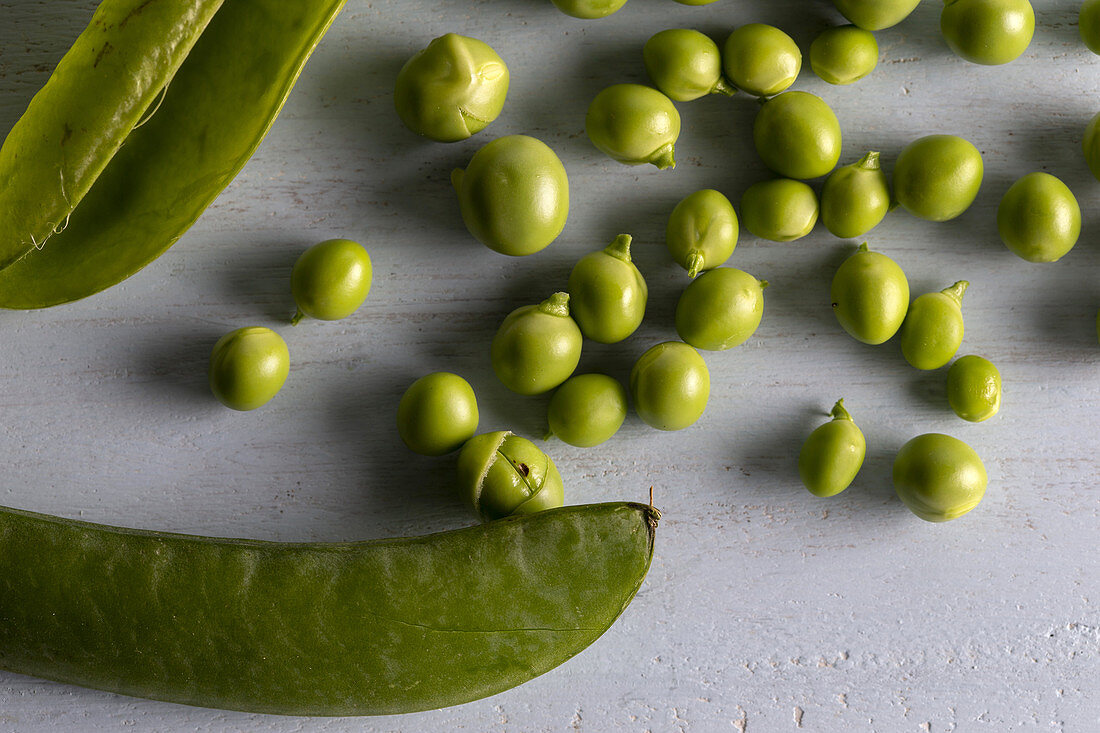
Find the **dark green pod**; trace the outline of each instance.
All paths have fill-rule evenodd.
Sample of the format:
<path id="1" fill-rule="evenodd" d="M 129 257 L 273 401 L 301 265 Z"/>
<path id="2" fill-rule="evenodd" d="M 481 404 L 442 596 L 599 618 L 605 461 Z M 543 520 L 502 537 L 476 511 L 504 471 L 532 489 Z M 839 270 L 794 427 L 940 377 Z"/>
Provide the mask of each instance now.
<path id="1" fill-rule="evenodd" d="M 110 527 L 0 507 L 0 669 L 130 695 L 206 707 L 296 715 L 362 715 L 408 713 L 464 703 L 507 690 L 559 665 L 592 643 L 614 622 L 637 592 L 650 564 L 658 513 L 652 507 L 624 502 L 560 508 L 428 536 L 360 542 L 286 543 L 214 538 Z"/>

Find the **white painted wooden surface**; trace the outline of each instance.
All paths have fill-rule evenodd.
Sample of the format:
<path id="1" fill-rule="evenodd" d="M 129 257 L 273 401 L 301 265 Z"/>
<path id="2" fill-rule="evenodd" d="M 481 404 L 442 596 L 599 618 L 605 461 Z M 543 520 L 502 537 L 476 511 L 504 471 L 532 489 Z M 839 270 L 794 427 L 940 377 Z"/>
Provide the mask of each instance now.
<path id="1" fill-rule="evenodd" d="M 230 713 L 143 701 L 0 672 L 0 730 L 501 731 L 911 731 L 1100 730 L 1100 552 L 1100 475 L 1097 208 L 1100 190 L 1080 156 L 1081 131 L 1100 106 L 1100 62 L 1076 38 L 1077 0 L 1037 0 L 1037 35 L 1026 56 L 1005 67 L 983 68 L 955 59 L 938 36 L 938 1 L 927 0 L 904 25 L 878 34 L 883 59 L 873 76 L 849 88 L 830 88 L 806 70 L 795 86 L 824 96 L 843 122 L 845 163 L 878 148 L 889 165 L 906 142 L 930 132 L 961 133 L 982 149 L 988 173 L 976 205 L 957 221 L 934 225 L 895 211 L 868 239 L 907 269 L 915 295 L 967 278 L 965 353 L 981 353 L 999 365 L 1006 383 L 1003 413 L 985 425 L 964 424 L 945 405 L 944 370 L 923 374 L 906 366 L 895 343 L 861 346 L 841 332 L 827 306 L 831 273 L 854 246 L 821 230 L 794 244 L 773 244 L 744 235 L 730 263 L 769 281 L 764 321 L 752 341 L 729 352 L 706 354 L 714 385 L 707 413 L 696 426 L 673 435 L 654 432 L 632 416 L 614 441 L 592 450 L 548 445 L 568 484 L 568 502 L 645 498 L 651 484 L 663 516 L 652 570 L 636 600 L 610 632 L 574 660 L 518 689 L 458 708 L 387 719 L 300 719 Z M 685 121 L 674 171 L 622 167 L 601 156 L 583 137 L 584 109 L 600 87 L 645 79 L 640 46 L 666 27 L 696 27 L 721 40 L 732 27 L 754 21 L 777 23 L 806 48 L 817 30 L 840 19 L 825 0 L 724 0 L 703 8 L 662 0 L 633 0 L 615 17 L 587 22 L 564 17 L 545 0 L 352 0 L 313 57 L 272 132 L 243 172 L 178 245 L 132 280 L 83 302 L 36 313 L 0 312 L 0 504 L 130 526 L 271 539 L 346 539 L 425 533 L 473 521 L 451 492 L 453 460 L 414 457 L 399 444 L 392 422 L 399 394 L 417 375 L 436 369 L 456 370 L 473 382 L 482 406 L 482 428 L 541 435 L 546 399 L 514 397 L 495 381 L 488 363 L 488 342 L 505 313 L 563 285 L 574 260 L 623 232 L 634 234 L 636 259 L 652 287 L 643 330 L 622 345 L 585 348 L 582 366 L 626 377 L 633 359 L 653 343 L 675 337 L 671 314 L 686 279 L 662 247 L 664 222 L 675 201 L 699 187 L 717 187 L 736 201 L 747 185 L 768 175 L 751 147 L 752 100 L 715 98 L 679 105 Z M 479 246 L 462 227 L 448 175 L 492 136 L 521 132 L 536 135 L 558 150 L 570 175 L 574 203 L 563 237 L 540 255 L 511 260 Z M 447 30 L 476 36 L 492 44 L 511 65 L 513 84 L 504 113 L 485 133 L 453 146 L 428 143 L 405 131 L 390 108 L 394 73 L 411 53 Z M 889 481 L 893 453 L 906 439 L 928 430 L 947 432 L 970 442 L 984 458 L 991 480 L 986 500 L 964 519 L 939 526 L 918 521 L 895 497 Z M 94 0 L 0 0 L 0 129 L 6 131 L 93 12 Z M 1060 175 L 1078 195 L 1087 221 L 1080 245 L 1057 265 L 1026 265 L 1001 246 L 993 222 L 998 199 L 1014 179 L 1036 169 Z M 303 247 L 334 235 L 360 239 L 373 254 L 376 278 L 368 304 L 346 322 L 290 326 L 289 268 Z M 275 327 L 288 338 L 294 364 L 285 391 L 264 409 L 242 415 L 221 408 L 207 392 L 205 370 L 210 348 L 221 333 L 250 323 Z M 869 438 L 868 460 L 854 486 L 833 500 L 814 499 L 798 483 L 794 461 L 802 440 L 841 395 Z"/>

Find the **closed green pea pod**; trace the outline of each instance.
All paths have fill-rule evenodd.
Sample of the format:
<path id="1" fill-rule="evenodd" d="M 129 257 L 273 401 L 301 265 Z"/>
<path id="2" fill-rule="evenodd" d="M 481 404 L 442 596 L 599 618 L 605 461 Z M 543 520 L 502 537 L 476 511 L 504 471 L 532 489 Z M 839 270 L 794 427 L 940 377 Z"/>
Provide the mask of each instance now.
<path id="1" fill-rule="evenodd" d="M 775 242 L 789 242 L 802 238 L 811 232 L 819 217 L 819 202 L 816 194 L 807 183 L 791 179 L 774 179 L 751 185 L 743 194 L 741 202 L 742 221 L 746 229 L 755 236 Z"/>
<path id="2" fill-rule="evenodd" d="M 157 258 L 181 237 L 252 156 L 282 107 L 310 54 L 344 5 L 344 0 L 290 3 L 279 0 L 233 0 L 229 2 L 153 3 L 142 0 L 102 2 L 93 23 L 80 37 L 0 149 L 0 265 L 26 254 L 0 272 L 0 307 L 25 309 L 46 307 L 83 298 L 124 280 Z M 242 44 L 242 28 L 249 30 Z"/>
<path id="3" fill-rule="evenodd" d="M 722 50 L 723 72 L 735 87 L 753 95 L 761 97 L 776 95 L 788 89 L 796 79 L 801 69 L 802 55 L 797 45 L 789 35 L 774 26 L 758 23 L 752 23 L 737 28 L 727 37 Z"/>
<path id="4" fill-rule="evenodd" d="M 919 4 L 921 0 L 833 0 L 834 4 L 841 14 L 851 22 L 861 28 L 872 31 L 882 30 L 898 24 L 911 14 Z"/>
<path id="5" fill-rule="evenodd" d="M 763 312 L 763 291 L 768 285 L 767 281 L 760 281 L 748 273 L 734 268 L 715 268 L 704 273 L 689 283 L 681 295 L 676 307 L 675 322 L 678 334 L 683 341 L 699 349 L 716 351 L 730 349 L 747 341 L 759 326 Z"/>
<path id="6" fill-rule="evenodd" d="M 866 453 L 866 441 L 864 435 L 843 405 L 844 399 L 839 399 L 831 411 L 832 420 L 814 429 L 804 443 L 799 454 L 798 467 L 801 480 L 809 492 L 819 497 L 830 497 L 840 493 L 852 483 L 862 466 Z"/>
<path id="7" fill-rule="evenodd" d="M 731 96 L 737 91 L 722 79 L 721 57 L 718 47 L 709 37 L 698 31 L 690 29 L 668 29 L 655 34 L 643 46 L 643 60 L 647 73 L 658 89 L 674 101 L 690 101 L 714 93 Z"/>
<path id="8" fill-rule="evenodd" d="M 548 406 L 548 423 L 549 431 L 546 438 L 557 437 L 567 444 L 577 447 L 591 447 L 601 444 L 611 438 L 623 424 L 627 413 L 627 392 L 619 381 L 605 374 L 591 373 L 572 376 L 553 393 Z"/>
<path id="9" fill-rule="evenodd" d="M 891 197 L 887 178 L 880 165 L 880 154 L 872 150 L 855 163 L 838 168 L 830 174 L 823 184 L 820 197 L 820 218 L 825 227 L 834 235 L 841 238 L 853 238 L 862 236 L 879 224 L 890 210 Z"/>
<path id="10" fill-rule="evenodd" d="M 762 160 L 770 169 L 787 178 L 806 180 L 826 175 L 835 167 L 841 154 L 842 136 L 839 122 L 834 112 L 820 97 L 803 91 L 788 91 L 771 98 L 762 104 L 754 120 L 753 133 L 755 147 Z"/>
<path id="11" fill-rule="evenodd" d="M 896 333 L 904 321 L 909 304 L 909 285 L 903 270 L 895 261 L 883 254 L 871 251 L 865 243 L 838 268 L 831 285 L 832 309 L 843 329 L 861 342 L 873 345 L 884 343 Z"/>
<path id="12" fill-rule="evenodd" d="M 600 343 L 616 343 L 630 336 L 643 321 L 649 291 L 643 277 L 631 260 L 630 249 L 632 237 L 621 233 L 613 242 L 601 251 L 590 253 L 577 262 L 570 274 L 567 287 L 570 297 L 570 313 L 585 337 Z"/>
<path id="13" fill-rule="evenodd" d="M 993 363 L 983 357 L 975 355 L 967 355 L 958 359 L 951 365 L 947 375 L 947 397 L 952 410 L 961 418 L 970 422 L 982 422 L 996 415 L 1000 408 L 1002 396 L 1002 379 L 999 371 Z"/>
<path id="14" fill-rule="evenodd" d="M 497 431 L 480 435 L 468 440 L 458 456 L 457 468 L 459 488 L 466 503 L 476 510 L 484 521 L 528 514 L 563 506 L 563 481 L 551 458 L 530 441 L 507 431 Z"/>
<path id="15" fill-rule="evenodd" d="M 639 357 L 630 373 L 630 389 L 636 412 L 645 423 L 660 430 L 673 431 L 683 429 L 695 423 L 703 415 L 709 398 L 710 386 L 709 371 L 704 360 L 693 347 L 678 341 L 669 341 L 653 346 Z"/>
<path id="16" fill-rule="evenodd" d="M 703 271 L 721 265 L 732 255 L 739 237 L 738 218 L 732 205 L 727 197 L 714 189 L 702 189 L 687 196 L 674 207 L 666 228 L 666 245 L 674 260 L 693 278 Z"/>
<path id="17" fill-rule="evenodd" d="M 400 70 L 395 83 L 394 102 L 397 113 L 408 128 L 418 134 L 440 142 L 453 142 L 466 139 L 483 129 L 498 117 L 503 108 L 509 84 L 509 70 L 502 58 L 487 44 L 477 39 L 450 33 L 435 39 L 425 48 L 414 55 Z"/>
<path id="18" fill-rule="evenodd" d="M 970 284 L 966 281 L 959 281 L 942 291 L 933 293 L 926 293 L 916 298 L 909 307 L 904 321 L 900 329 L 900 341 L 902 353 L 911 366 L 924 370 L 938 369 L 951 361 L 961 344 L 964 336 L 964 323 L 961 308 L 962 297 Z"/>
<path id="19" fill-rule="evenodd" d="M 955 218 L 968 209 L 977 196 L 984 176 L 984 165 L 981 154 L 973 144 L 961 137 L 950 135 L 931 135 L 920 138 L 906 146 L 897 159 L 893 174 L 893 194 L 898 203 L 913 215 L 926 220 L 941 222 Z"/>
<path id="20" fill-rule="evenodd" d="M 452 182 L 457 194 L 463 220 L 471 234 L 493 251 L 512 256 L 524 256 L 540 251 L 553 242 L 564 229 L 569 210 L 569 183 L 564 166 L 551 148 L 538 139 L 524 135 L 511 135 L 492 140 L 476 152 L 465 170 L 457 169 L 452 172 Z"/>
<path id="21" fill-rule="evenodd" d="M 681 127 L 680 115 L 670 99 L 658 90 L 640 84 L 614 84 L 600 91 L 588 107 L 585 120 L 585 132 L 594 146 L 618 162 L 629 165 L 651 164 L 662 170 L 675 167 L 674 149 Z"/>
<path id="22" fill-rule="evenodd" d="M 580 329 L 570 315 L 568 293 L 559 292 L 537 305 L 523 306 L 511 312 L 503 321 L 492 341 L 490 352 L 492 366 L 499 379 L 512 391 L 526 395 L 540 394 L 551 390 L 566 380 L 576 368 L 579 362 L 583 338 Z"/>
<path id="23" fill-rule="evenodd" d="M 902 446 L 895 458 L 893 469 L 893 483 L 898 496 L 912 512 L 925 521 L 942 522 L 955 519 L 973 510 L 984 496 L 988 482 L 987 472 L 979 456 L 969 445 L 958 439 L 944 434 L 931 433 L 915 437 Z"/>
<path id="24" fill-rule="evenodd" d="M 1071 190 L 1059 178 L 1044 172 L 1033 172 L 1017 180 L 1004 194 L 997 211 L 998 232 L 1005 246 L 1020 258 L 1030 262 L 1041 263 L 1055 262 L 1068 253 L 1077 243 L 1082 228 L 1081 209 Z"/>

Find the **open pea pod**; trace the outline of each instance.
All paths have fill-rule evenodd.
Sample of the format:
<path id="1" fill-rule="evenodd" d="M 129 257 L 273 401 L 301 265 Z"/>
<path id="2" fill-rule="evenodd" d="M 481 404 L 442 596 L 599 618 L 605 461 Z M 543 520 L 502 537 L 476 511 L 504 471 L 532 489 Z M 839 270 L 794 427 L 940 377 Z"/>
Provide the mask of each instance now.
<path id="1" fill-rule="evenodd" d="M 597 639 L 619 616 L 638 591 L 650 565 L 658 513 L 650 505 L 610 503 L 554 509 L 422 537 L 341 543 L 285 543 L 223 539 L 125 529 L 0 508 L 0 669 L 141 697 L 208 707 L 299 715 L 360 715 L 414 712 L 472 701 L 514 687 L 566 661 Z"/>
<path id="2" fill-rule="evenodd" d="M 308 57 L 347 0 L 104 0 L 89 27 L 78 39 L 0 148 L 0 259 L 0 307 L 26 309 L 50 306 L 89 296 L 132 275 L 173 245 L 244 166 L 274 121 Z M 109 75 L 100 76 L 96 62 L 116 64 Z M 140 33 L 130 25 L 144 19 Z"/>

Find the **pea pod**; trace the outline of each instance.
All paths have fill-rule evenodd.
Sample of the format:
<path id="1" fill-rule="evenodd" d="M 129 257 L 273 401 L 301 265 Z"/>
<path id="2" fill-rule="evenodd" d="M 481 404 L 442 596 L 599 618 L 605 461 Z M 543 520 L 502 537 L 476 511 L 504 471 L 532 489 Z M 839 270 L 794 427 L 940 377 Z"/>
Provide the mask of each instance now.
<path id="1" fill-rule="evenodd" d="M 250 158 L 279 112 L 309 55 L 346 0 L 288 3 L 277 0 L 232 0 L 183 4 L 105 0 L 88 30 L 83 33 L 0 148 L 0 267 L 0 307 L 21 309 L 45 307 L 82 298 L 116 284 L 144 267 L 179 239 Z M 146 72 L 166 45 L 179 46 L 177 66 L 146 80 Z M 117 63 L 110 76 L 97 77 L 91 54 L 106 32 L 112 51 L 102 53 L 102 63 Z M 129 28 L 155 9 L 161 20 L 136 35 Z M 191 17 L 201 10 L 212 17 L 204 29 Z M 185 32 L 193 48 L 177 38 Z M 128 8 L 133 14 L 120 16 L 118 8 Z"/>
<path id="2" fill-rule="evenodd" d="M 209 707 L 299 715 L 354 715 L 404 713 L 460 704 L 508 689 L 559 665 L 593 642 L 612 624 L 635 595 L 649 567 L 658 512 L 649 506 L 623 502 L 562 508 L 422 537 L 339 543 L 286 543 L 225 539 L 116 528 L 0 507 L 0 667 L 11 671 L 136 696 Z"/>

